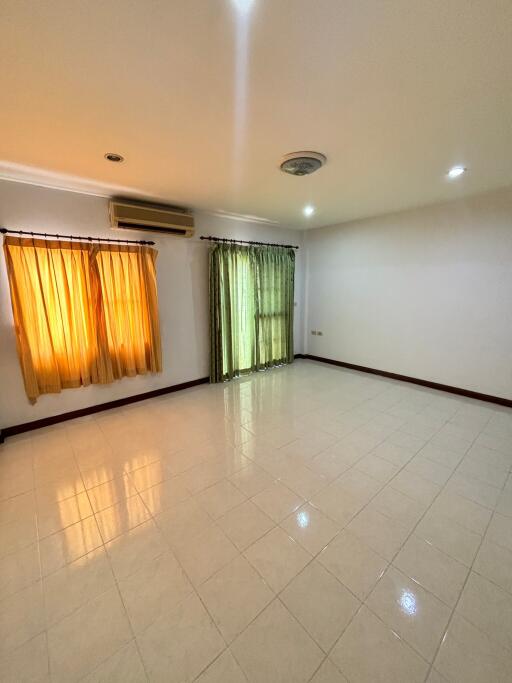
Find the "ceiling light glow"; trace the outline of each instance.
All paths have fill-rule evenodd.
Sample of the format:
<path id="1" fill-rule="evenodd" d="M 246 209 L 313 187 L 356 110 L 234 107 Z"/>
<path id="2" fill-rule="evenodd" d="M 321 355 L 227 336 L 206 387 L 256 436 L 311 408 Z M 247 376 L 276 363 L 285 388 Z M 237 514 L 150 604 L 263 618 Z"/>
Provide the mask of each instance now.
<path id="1" fill-rule="evenodd" d="M 451 167 L 447 174 L 449 179 L 453 179 L 457 178 L 463 174 L 465 173 L 466 169 L 465 167 L 458 165 Z"/>
<path id="2" fill-rule="evenodd" d="M 312 216 L 315 212 L 315 207 L 309 204 L 310 205 L 306 205 L 303 209 L 303 214 L 307 217 L 308 217 Z"/>

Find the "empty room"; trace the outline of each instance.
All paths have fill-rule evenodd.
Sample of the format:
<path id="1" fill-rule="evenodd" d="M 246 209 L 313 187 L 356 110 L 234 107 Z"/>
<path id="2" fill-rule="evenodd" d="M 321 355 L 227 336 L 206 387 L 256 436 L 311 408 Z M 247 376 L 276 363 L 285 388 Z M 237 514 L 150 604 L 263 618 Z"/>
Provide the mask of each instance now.
<path id="1" fill-rule="evenodd" d="M 3 0 L 0 4 L 0 584 L 0 683 L 511 683 L 512 672 L 512 2 L 504 0 Z"/>

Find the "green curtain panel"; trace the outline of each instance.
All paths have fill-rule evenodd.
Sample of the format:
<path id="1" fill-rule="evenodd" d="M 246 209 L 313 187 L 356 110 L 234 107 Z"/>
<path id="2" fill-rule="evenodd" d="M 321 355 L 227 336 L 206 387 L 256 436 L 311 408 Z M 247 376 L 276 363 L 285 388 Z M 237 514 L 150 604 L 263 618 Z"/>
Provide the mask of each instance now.
<path id="1" fill-rule="evenodd" d="M 251 371 L 260 370 L 293 361 L 293 327 L 295 254 L 293 249 L 278 247 L 265 247 L 243 246 L 227 243 L 214 245 L 209 253 L 210 329 L 210 382 L 221 382 Z"/>

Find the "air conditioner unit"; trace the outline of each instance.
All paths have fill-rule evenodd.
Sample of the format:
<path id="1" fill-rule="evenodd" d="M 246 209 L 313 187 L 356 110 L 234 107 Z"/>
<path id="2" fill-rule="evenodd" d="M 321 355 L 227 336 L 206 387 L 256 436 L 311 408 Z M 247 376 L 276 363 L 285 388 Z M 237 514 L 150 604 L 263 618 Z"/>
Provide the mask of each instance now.
<path id="1" fill-rule="evenodd" d="M 109 214 L 112 227 L 119 229 L 141 230 L 153 232 L 173 234 L 177 236 L 190 237 L 194 236 L 194 216 L 186 210 L 175 207 L 155 204 L 149 204 L 119 199 L 111 199 L 109 205 Z"/>

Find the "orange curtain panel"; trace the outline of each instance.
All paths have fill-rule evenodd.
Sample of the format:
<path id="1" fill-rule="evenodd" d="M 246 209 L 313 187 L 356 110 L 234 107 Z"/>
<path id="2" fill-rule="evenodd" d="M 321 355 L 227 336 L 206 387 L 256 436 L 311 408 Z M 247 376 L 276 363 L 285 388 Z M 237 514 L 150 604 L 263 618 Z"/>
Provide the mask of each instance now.
<path id="1" fill-rule="evenodd" d="M 64 388 L 83 386 L 93 383 L 109 383 L 121 377 L 161 371 L 161 351 L 156 284 L 156 251 L 147 247 L 123 245 L 113 247 L 94 244 L 6 237 L 4 243 L 18 351 L 27 396 L 33 404 L 40 394 L 60 392 Z"/>
<path id="2" fill-rule="evenodd" d="M 117 246 L 103 246 L 95 253 L 94 266 L 97 270 L 100 285 L 103 323 L 105 327 L 106 345 L 114 377 L 133 376 L 161 370 L 161 349 L 156 282 L 156 250 L 142 246 L 123 245 Z"/>

